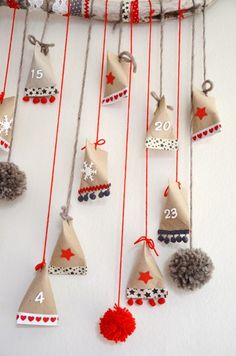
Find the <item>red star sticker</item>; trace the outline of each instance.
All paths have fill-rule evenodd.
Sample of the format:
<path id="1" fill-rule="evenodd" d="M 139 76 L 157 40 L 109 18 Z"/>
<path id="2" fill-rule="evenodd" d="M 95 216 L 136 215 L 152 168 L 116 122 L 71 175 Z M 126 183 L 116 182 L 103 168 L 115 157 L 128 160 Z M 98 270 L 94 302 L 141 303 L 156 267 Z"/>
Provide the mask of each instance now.
<path id="1" fill-rule="evenodd" d="M 114 77 L 111 71 L 110 73 L 106 75 L 106 79 L 107 79 L 106 83 L 109 84 L 113 85 L 113 81 L 115 80 L 115 75 Z"/>
<path id="2" fill-rule="evenodd" d="M 68 261 L 72 258 L 71 257 L 75 256 L 75 255 L 71 250 L 70 248 L 66 249 L 62 249 L 61 252 L 61 256 L 59 257 L 64 258 Z"/>
<path id="3" fill-rule="evenodd" d="M 199 117 L 200 121 L 201 120 L 206 116 L 208 116 L 207 111 L 206 113 L 206 109 L 205 107 L 201 108 L 198 107 L 196 113 L 193 115 Z"/>
<path id="4" fill-rule="evenodd" d="M 151 276 L 149 271 L 145 272 L 139 272 L 140 276 L 139 275 L 139 280 L 143 281 L 146 285 L 147 284 L 149 280 L 153 279 L 153 277 Z"/>

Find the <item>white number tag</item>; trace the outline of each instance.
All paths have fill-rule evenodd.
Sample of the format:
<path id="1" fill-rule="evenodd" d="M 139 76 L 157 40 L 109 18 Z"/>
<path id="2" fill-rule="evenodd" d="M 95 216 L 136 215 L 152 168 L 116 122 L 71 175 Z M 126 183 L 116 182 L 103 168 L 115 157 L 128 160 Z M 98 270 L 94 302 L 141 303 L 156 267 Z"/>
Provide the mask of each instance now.
<path id="1" fill-rule="evenodd" d="M 33 69 L 31 71 L 32 80 L 34 78 L 38 79 L 42 79 L 43 77 L 43 71 L 40 69 L 37 70 Z"/>
<path id="2" fill-rule="evenodd" d="M 40 292 L 36 297 L 34 301 L 37 302 L 39 302 L 41 305 L 45 299 L 43 293 L 44 292 Z"/>
<path id="3" fill-rule="evenodd" d="M 164 213 L 165 217 L 165 219 L 176 219 L 178 215 L 177 213 L 177 209 L 175 208 L 171 208 L 173 209 L 165 209 Z"/>
<path id="4" fill-rule="evenodd" d="M 167 121 L 163 123 L 159 121 L 155 122 L 155 130 L 158 131 L 163 131 L 161 130 L 167 131 L 169 130 L 171 125 L 170 122 L 171 121 Z"/>

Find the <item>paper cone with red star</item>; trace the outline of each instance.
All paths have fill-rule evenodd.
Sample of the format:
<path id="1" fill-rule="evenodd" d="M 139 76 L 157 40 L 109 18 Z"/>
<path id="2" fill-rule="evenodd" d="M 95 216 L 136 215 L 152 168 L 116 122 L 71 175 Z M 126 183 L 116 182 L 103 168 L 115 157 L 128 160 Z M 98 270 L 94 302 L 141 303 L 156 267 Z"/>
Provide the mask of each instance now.
<path id="1" fill-rule="evenodd" d="M 56 244 L 50 263 L 48 270 L 50 274 L 63 275 L 87 275 L 87 267 L 85 257 L 82 249 L 75 232 L 73 226 L 72 220 L 67 221 L 63 219 L 62 225 L 62 229 Z"/>
<path id="2" fill-rule="evenodd" d="M 33 38 L 35 42 L 34 47 L 34 53 L 33 58 L 26 85 L 23 99 L 26 103 L 32 100 L 34 104 L 43 103 L 41 104 L 52 103 L 55 101 L 55 96 L 58 92 L 52 66 L 49 52 L 49 48 L 45 50 L 44 44 L 36 40 L 33 36 L 29 36 L 29 38 Z"/>
<path id="3" fill-rule="evenodd" d="M 205 94 L 204 92 L 194 88 L 192 95 L 192 111 L 193 115 L 192 122 L 192 137 L 193 141 L 198 141 L 211 136 L 217 133 L 221 132 L 221 127 L 220 118 L 216 108 L 216 102 L 214 98 Z"/>
<path id="4" fill-rule="evenodd" d="M 41 269 L 37 270 L 36 275 L 32 282 L 23 299 L 19 308 L 16 319 L 17 319 L 17 324 L 25 325 L 38 326 L 56 326 L 58 323 L 58 316 L 57 312 L 54 298 L 49 279 L 46 265 Z"/>
<path id="5" fill-rule="evenodd" d="M 105 90 L 104 97 L 102 102 L 104 105 L 111 104 L 115 103 L 128 96 L 128 88 L 129 68 L 129 64 L 117 55 L 109 52 L 107 54 L 107 66 L 105 78 Z"/>
<path id="6" fill-rule="evenodd" d="M 159 226 L 158 235 L 158 240 L 166 244 L 173 243 L 180 243 L 182 242 L 187 243 L 188 241 L 190 230 L 190 221 L 188 203 L 183 189 L 178 182 L 171 182 L 166 190 L 164 200 L 165 198 L 164 207 L 161 216 L 161 221 Z"/>
<path id="7" fill-rule="evenodd" d="M 163 277 L 150 249 L 144 241 L 137 260 L 133 270 L 130 277 L 127 288 L 126 293 L 127 300 L 129 305 L 133 305 L 134 301 L 138 305 L 143 305 L 143 300 L 147 300 L 152 307 L 158 304 L 164 304 L 166 300 L 168 293 L 167 289 L 165 287 Z"/>
<path id="8" fill-rule="evenodd" d="M 83 165 L 81 171 L 81 180 L 80 187 L 78 191 L 78 200 L 81 202 L 85 202 L 89 200 L 94 200 L 110 196 L 110 185 L 108 178 L 108 153 L 104 150 L 99 147 L 99 142 L 98 144 L 94 144 L 87 141 L 85 149 L 85 155 Z"/>
<path id="9" fill-rule="evenodd" d="M 3 98 L 2 104 L 0 100 L 0 149 L 7 152 L 9 151 L 12 137 L 13 125 L 14 116 L 15 104 L 15 97 L 8 97 L 4 99 Z"/>
<path id="10" fill-rule="evenodd" d="M 170 115 L 170 111 L 166 105 L 166 101 L 164 96 L 162 96 L 159 103 L 158 103 L 156 111 L 154 112 L 154 116 L 148 131 L 146 138 L 146 148 L 160 150 L 169 150 L 174 151 L 178 149 L 178 141 L 175 136 L 171 121 Z"/>

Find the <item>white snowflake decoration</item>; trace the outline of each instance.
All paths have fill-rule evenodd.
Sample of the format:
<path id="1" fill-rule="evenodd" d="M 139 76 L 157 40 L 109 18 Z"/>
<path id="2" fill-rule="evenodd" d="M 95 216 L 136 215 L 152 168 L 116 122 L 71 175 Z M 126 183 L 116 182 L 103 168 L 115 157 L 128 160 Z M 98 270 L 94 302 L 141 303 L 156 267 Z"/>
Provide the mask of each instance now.
<path id="1" fill-rule="evenodd" d="M 81 171 L 83 175 L 83 179 L 86 181 L 90 180 L 91 182 L 94 181 L 94 177 L 96 176 L 96 172 L 97 174 L 96 168 L 93 162 L 88 163 L 87 161 L 84 161 L 82 170 Z"/>
<path id="2" fill-rule="evenodd" d="M 8 136 L 9 132 L 10 129 L 11 131 L 13 119 L 9 119 L 7 115 L 4 115 L 1 121 L 0 122 L 0 133 L 4 132 L 3 133 L 6 135 L 4 136 Z"/>
<path id="3" fill-rule="evenodd" d="M 68 12 L 68 7 L 67 0 L 55 0 L 55 2 L 53 4 L 52 9 L 54 13 L 55 11 L 55 13 L 64 15 L 65 14 Z"/>
<path id="4" fill-rule="evenodd" d="M 28 0 L 30 5 L 30 7 L 28 8 L 33 9 L 37 9 L 41 8 L 41 7 L 43 4 L 43 0 Z"/>

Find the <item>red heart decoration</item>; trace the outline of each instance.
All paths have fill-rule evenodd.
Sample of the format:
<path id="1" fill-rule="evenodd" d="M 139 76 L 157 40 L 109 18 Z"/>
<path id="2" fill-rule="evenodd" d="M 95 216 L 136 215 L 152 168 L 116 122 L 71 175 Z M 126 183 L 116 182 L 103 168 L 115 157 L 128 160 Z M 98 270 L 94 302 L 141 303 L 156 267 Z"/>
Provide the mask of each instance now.
<path id="1" fill-rule="evenodd" d="M 113 97 L 110 97 L 110 100 L 113 101 Z"/>
<path id="2" fill-rule="evenodd" d="M 215 127 L 215 130 L 218 130 L 219 128 L 219 126 L 217 124 Z"/>
<path id="3" fill-rule="evenodd" d="M 19 315 L 17 313 L 16 320 L 20 319 L 19 318 Z"/>
<path id="4" fill-rule="evenodd" d="M 6 142 L 4 145 L 5 148 L 8 148 L 8 144 Z"/>
<path id="5" fill-rule="evenodd" d="M 36 317 L 36 321 L 39 322 L 41 321 L 41 317 Z"/>
<path id="6" fill-rule="evenodd" d="M 20 317 L 23 322 L 26 318 L 26 316 L 22 315 Z"/>
<path id="7" fill-rule="evenodd" d="M 34 319 L 34 317 L 32 316 L 28 316 L 28 319 L 31 323 Z"/>
<path id="8" fill-rule="evenodd" d="M 205 131 L 202 133 L 206 136 L 208 133 L 209 132 Z"/>
<path id="9" fill-rule="evenodd" d="M 44 317 L 43 320 L 46 324 L 49 320 L 49 318 L 48 317 Z"/>
<path id="10" fill-rule="evenodd" d="M 2 146 L 4 143 L 5 142 L 1 140 L 0 144 L 1 143 Z"/>
<path id="11" fill-rule="evenodd" d="M 208 130 L 211 132 L 209 133 L 213 133 L 213 128 L 212 128 Z"/>
<path id="12" fill-rule="evenodd" d="M 194 136 L 193 139 L 195 142 L 197 137 L 195 136 Z"/>
<path id="13" fill-rule="evenodd" d="M 50 318 L 51 322 L 55 322 L 56 321 L 56 317 L 52 317 Z"/>
<path id="14" fill-rule="evenodd" d="M 201 133 L 197 135 L 198 138 L 202 138 L 202 134 Z"/>
<path id="15" fill-rule="evenodd" d="M 119 92 L 119 96 L 122 97 L 123 95 L 122 91 L 120 94 Z"/>
<path id="16" fill-rule="evenodd" d="M 127 90 L 124 90 L 124 95 L 128 94 L 127 93 Z"/>
<path id="17" fill-rule="evenodd" d="M 114 97 L 116 101 L 118 99 L 118 95 L 116 95 Z"/>
<path id="18" fill-rule="evenodd" d="M 107 104 L 109 102 L 109 98 L 107 98 L 106 100 Z"/>

